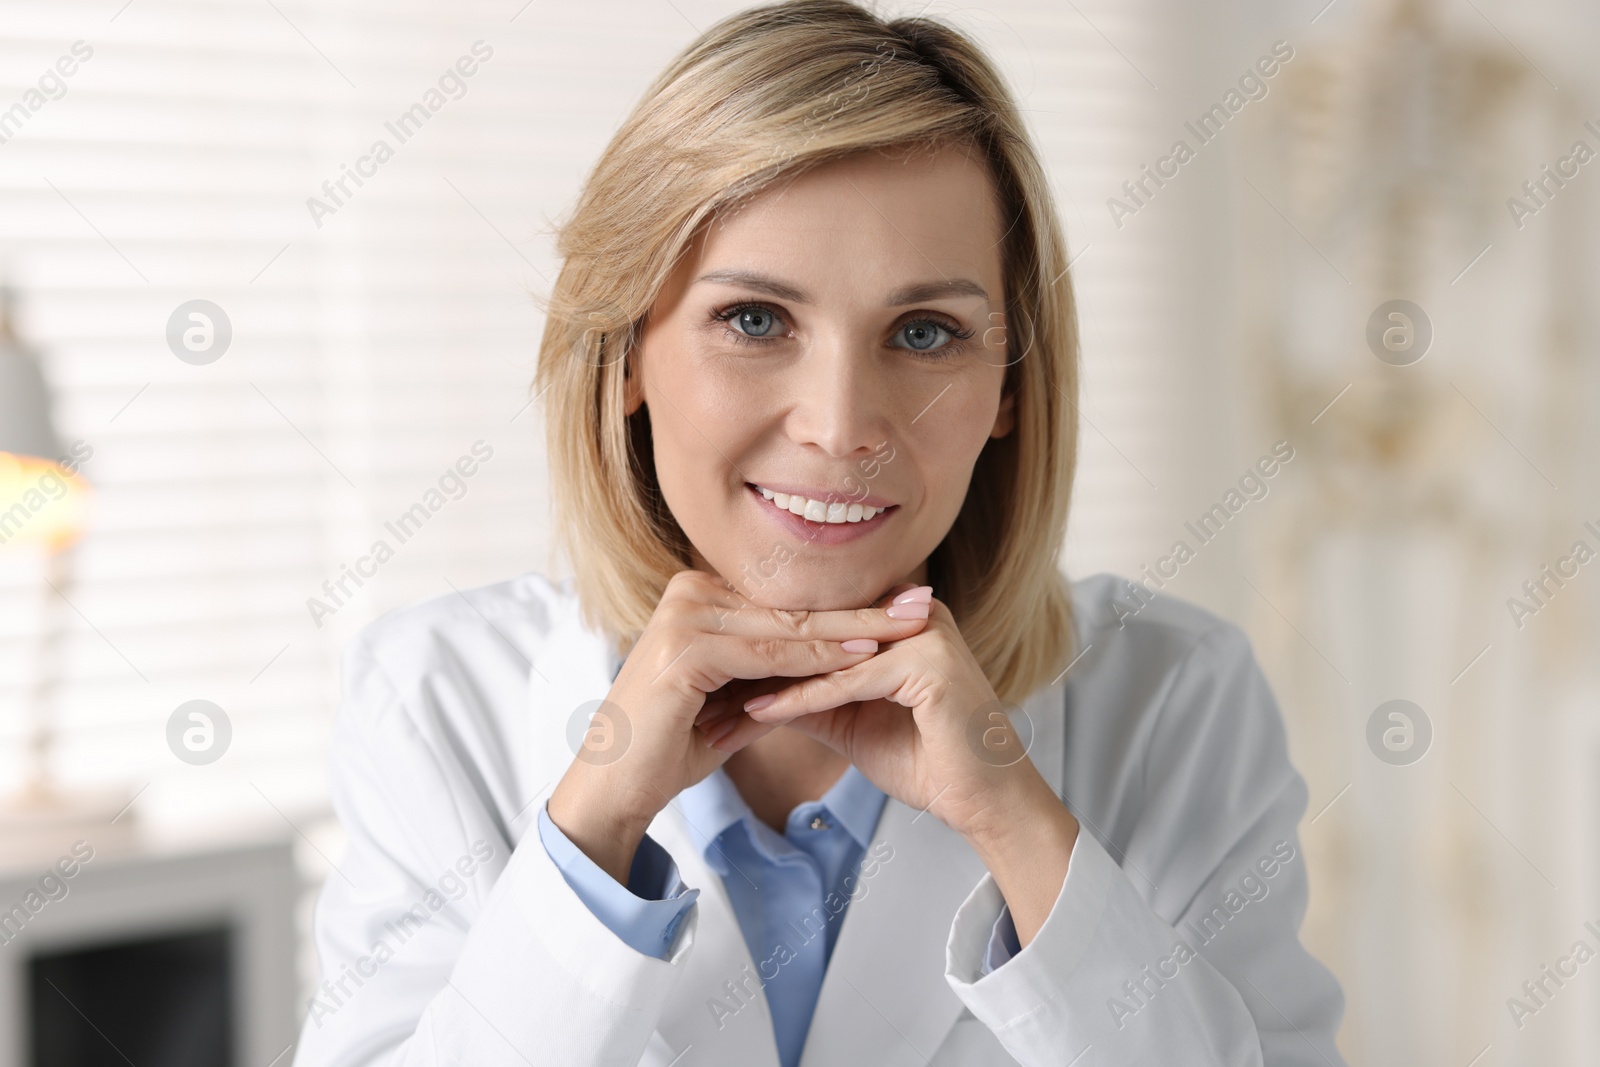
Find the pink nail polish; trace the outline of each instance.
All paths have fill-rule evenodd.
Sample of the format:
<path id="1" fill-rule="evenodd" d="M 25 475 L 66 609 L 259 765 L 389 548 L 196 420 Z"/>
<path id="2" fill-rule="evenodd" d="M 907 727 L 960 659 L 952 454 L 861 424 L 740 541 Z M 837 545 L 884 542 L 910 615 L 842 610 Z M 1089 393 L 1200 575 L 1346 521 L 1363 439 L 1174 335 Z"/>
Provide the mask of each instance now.
<path id="1" fill-rule="evenodd" d="M 851 653 L 865 653 L 876 652 L 879 643 L 873 639 L 853 639 L 842 642 L 841 646 L 844 651 Z"/>
<path id="2" fill-rule="evenodd" d="M 892 604 L 886 609 L 886 615 L 891 618 L 906 620 L 923 619 L 929 618 L 930 607 L 928 603 L 913 602 Z"/>
<path id="3" fill-rule="evenodd" d="M 932 586 L 920 586 L 902 593 L 893 599 L 892 603 L 897 604 L 916 602 L 926 603 L 930 601 L 932 596 Z"/>
<path id="4" fill-rule="evenodd" d="M 743 707 L 746 712 L 751 712 L 761 710 L 776 701 L 776 694 L 766 694 L 747 701 Z"/>

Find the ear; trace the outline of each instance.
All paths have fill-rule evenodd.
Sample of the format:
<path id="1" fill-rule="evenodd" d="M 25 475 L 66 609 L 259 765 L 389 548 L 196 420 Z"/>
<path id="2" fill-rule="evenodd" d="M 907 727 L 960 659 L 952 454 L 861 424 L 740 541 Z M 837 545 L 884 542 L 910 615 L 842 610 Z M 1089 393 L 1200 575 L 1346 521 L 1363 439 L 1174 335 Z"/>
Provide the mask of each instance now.
<path id="1" fill-rule="evenodd" d="M 993 427 L 989 436 L 993 438 L 1004 437 L 1014 429 L 1015 423 L 1015 393 L 1002 396 Z"/>
<path id="2" fill-rule="evenodd" d="M 638 347 L 634 346 L 624 359 L 624 414 L 632 416 L 644 403 L 642 381 L 637 367 Z"/>

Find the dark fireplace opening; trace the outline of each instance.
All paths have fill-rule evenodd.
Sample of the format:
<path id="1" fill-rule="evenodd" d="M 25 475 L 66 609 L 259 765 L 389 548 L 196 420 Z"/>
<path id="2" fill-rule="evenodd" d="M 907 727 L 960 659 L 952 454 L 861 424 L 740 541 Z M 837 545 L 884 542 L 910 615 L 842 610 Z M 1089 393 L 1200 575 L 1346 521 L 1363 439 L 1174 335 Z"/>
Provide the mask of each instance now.
<path id="1" fill-rule="evenodd" d="M 142 1067 L 233 1067 L 232 947 L 230 929 L 222 927 L 33 956 L 29 962 L 29 1063 L 34 1067 L 94 1067 L 132 1063 Z"/>

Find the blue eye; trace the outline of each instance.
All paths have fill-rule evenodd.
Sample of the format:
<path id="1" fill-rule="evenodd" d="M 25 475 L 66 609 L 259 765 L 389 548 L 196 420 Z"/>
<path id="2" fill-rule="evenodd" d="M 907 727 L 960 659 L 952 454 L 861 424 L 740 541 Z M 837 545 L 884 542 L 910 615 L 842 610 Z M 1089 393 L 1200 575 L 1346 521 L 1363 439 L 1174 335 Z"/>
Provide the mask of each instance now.
<path id="1" fill-rule="evenodd" d="M 901 347 L 907 347 L 917 351 L 928 351 L 940 345 L 939 335 L 943 334 L 948 338 L 955 336 L 949 329 L 934 321 L 925 319 L 908 322 L 899 333 L 910 343 Z"/>
<path id="2" fill-rule="evenodd" d="M 737 323 L 739 331 L 753 337 L 764 337 L 775 327 L 776 317 L 770 310 L 759 307 L 747 307 L 738 310 L 729 320 Z"/>
<path id="3" fill-rule="evenodd" d="M 965 341 L 973 336 L 973 330 L 929 317 L 907 320 L 895 333 L 889 342 L 890 346 L 905 349 L 935 359 L 951 357 L 965 350 Z M 740 345 L 770 345 L 785 337 L 783 320 L 773 309 L 761 304 L 741 304 L 711 312 L 711 319 L 729 325 L 723 337 Z"/>

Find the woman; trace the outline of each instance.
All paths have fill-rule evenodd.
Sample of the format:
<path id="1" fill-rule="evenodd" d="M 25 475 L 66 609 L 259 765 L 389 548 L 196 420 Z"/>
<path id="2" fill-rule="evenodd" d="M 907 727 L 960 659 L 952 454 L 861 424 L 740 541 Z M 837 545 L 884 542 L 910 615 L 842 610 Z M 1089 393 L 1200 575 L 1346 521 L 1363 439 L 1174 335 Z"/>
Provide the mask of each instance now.
<path id="1" fill-rule="evenodd" d="M 602 156 L 567 224 L 535 385 L 546 399 L 554 495 L 573 580 L 528 575 L 389 614 L 349 646 L 333 750 L 334 799 L 352 846 L 320 897 L 315 924 L 324 980 L 311 1004 L 296 1061 L 302 1064 L 781 1065 L 1334 1064 L 1342 997 L 1335 979 L 1298 944 L 1308 885 L 1295 834 L 1307 789 L 1288 761 L 1281 718 L 1241 630 L 1196 608 L 1103 575 L 1068 585 L 1057 568 L 1074 465 L 1076 338 L 1066 251 L 1041 168 L 1007 89 L 973 42 L 934 21 L 881 19 L 844 0 L 806 0 L 745 11 L 710 29 L 660 75 Z"/>

